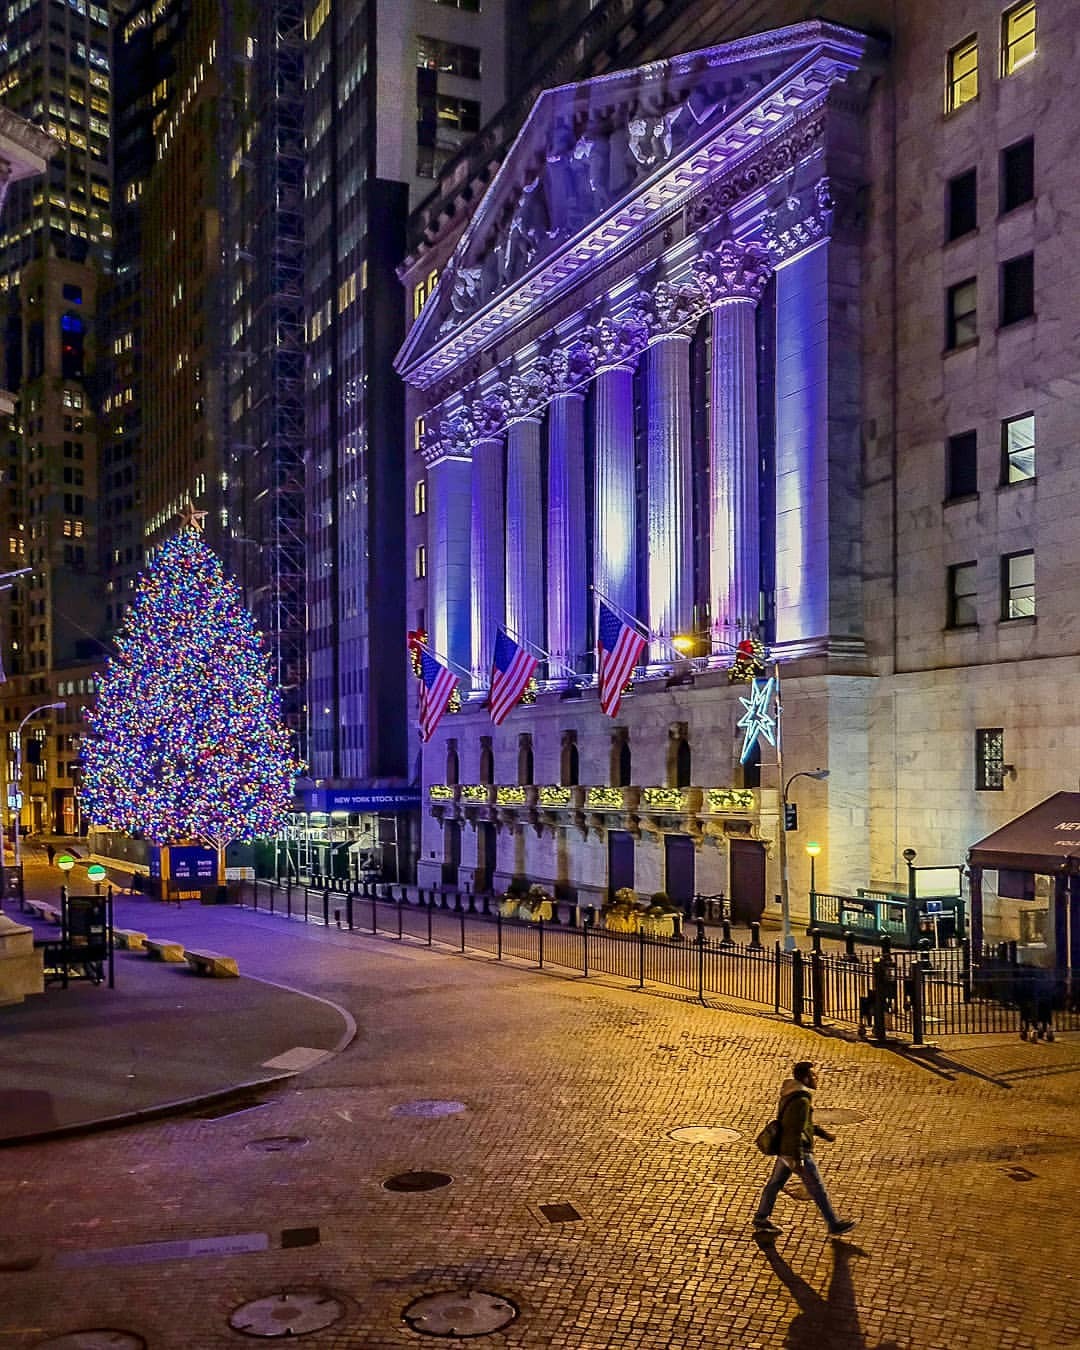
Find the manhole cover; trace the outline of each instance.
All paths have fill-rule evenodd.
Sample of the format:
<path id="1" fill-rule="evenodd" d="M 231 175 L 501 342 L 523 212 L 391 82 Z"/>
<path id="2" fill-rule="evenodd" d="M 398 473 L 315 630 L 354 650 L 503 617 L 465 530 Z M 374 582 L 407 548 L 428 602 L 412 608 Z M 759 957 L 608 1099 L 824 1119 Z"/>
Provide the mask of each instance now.
<path id="1" fill-rule="evenodd" d="M 418 1192 L 435 1190 L 451 1184 L 453 1180 L 451 1175 L 439 1172 L 418 1170 L 401 1173 L 389 1178 L 382 1183 L 384 1189 L 397 1192 Z"/>
<path id="2" fill-rule="evenodd" d="M 435 1118 L 461 1113 L 467 1109 L 464 1103 L 448 1100 L 423 1099 L 397 1105 L 391 1108 L 390 1115 L 397 1117 L 412 1117 Z"/>
<path id="3" fill-rule="evenodd" d="M 814 1110 L 814 1119 L 816 1123 L 824 1125 L 838 1125 L 862 1123 L 869 1119 L 865 1113 L 857 1110 L 844 1108 Z"/>
<path id="4" fill-rule="evenodd" d="M 670 1130 L 667 1137 L 677 1142 L 687 1144 L 706 1144 L 721 1146 L 737 1141 L 741 1136 L 741 1132 L 730 1127 L 686 1126 Z"/>
<path id="5" fill-rule="evenodd" d="M 75 1331 L 39 1343 L 35 1350 L 146 1350 L 146 1341 L 138 1334 L 126 1331 L 104 1328 Z"/>
<path id="6" fill-rule="evenodd" d="M 345 1310 L 341 1302 L 324 1291 L 316 1289 L 298 1289 L 246 1303 L 235 1309 L 228 1320 L 232 1329 L 251 1336 L 266 1338 L 280 1338 L 305 1335 L 324 1329 L 340 1320 Z"/>
<path id="7" fill-rule="evenodd" d="M 275 1153 L 296 1151 L 306 1147 L 310 1140 L 306 1137 L 297 1135 L 282 1135 L 255 1139 L 247 1142 L 243 1147 L 248 1151 L 263 1153 Z"/>
<path id="8" fill-rule="evenodd" d="M 480 1290 L 448 1291 L 419 1297 L 405 1308 L 402 1315 L 403 1319 L 411 1328 L 419 1333 L 439 1337 L 478 1337 L 498 1331 L 516 1319 L 519 1311 L 516 1305 L 503 1296 Z"/>

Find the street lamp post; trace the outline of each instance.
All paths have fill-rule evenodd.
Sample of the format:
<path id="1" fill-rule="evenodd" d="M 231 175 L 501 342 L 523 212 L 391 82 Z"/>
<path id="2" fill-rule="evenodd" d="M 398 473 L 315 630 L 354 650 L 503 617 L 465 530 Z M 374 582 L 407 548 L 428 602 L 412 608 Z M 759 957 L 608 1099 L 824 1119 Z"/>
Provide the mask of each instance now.
<path id="1" fill-rule="evenodd" d="M 812 896 L 816 894 L 815 861 L 822 848 L 819 842 L 812 841 L 806 844 L 805 850 L 810 859 L 810 892 Z"/>
<path id="2" fill-rule="evenodd" d="M 829 776 L 829 769 L 819 768 L 812 771 L 800 771 L 790 776 L 783 785 L 781 800 L 781 819 L 780 842 L 782 938 L 784 951 L 793 951 L 797 945 L 791 931 L 791 924 L 787 846 L 786 842 L 788 794 L 792 783 L 801 776 L 821 781 Z M 810 864 L 813 868 L 813 856 Z"/>
<path id="3" fill-rule="evenodd" d="M 22 731 L 26 723 L 37 714 L 45 711 L 63 708 L 67 705 L 62 702 L 53 702 L 33 708 L 22 720 L 16 731 L 16 757 L 15 790 L 19 804 L 15 810 L 14 862 L 17 869 L 21 867 L 21 835 L 22 761 Z"/>

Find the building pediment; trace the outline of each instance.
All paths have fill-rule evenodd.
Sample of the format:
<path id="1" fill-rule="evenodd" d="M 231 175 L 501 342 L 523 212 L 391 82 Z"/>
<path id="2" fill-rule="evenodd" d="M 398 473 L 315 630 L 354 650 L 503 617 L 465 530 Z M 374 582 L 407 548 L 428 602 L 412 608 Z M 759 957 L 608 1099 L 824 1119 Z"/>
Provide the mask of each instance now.
<path id="1" fill-rule="evenodd" d="M 767 146 L 781 147 L 768 177 L 798 165 L 802 153 L 796 127 L 811 121 L 833 87 L 875 64 L 876 44 L 864 34 L 820 22 L 809 22 L 544 92 L 537 101 L 397 357 L 396 366 L 410 384 L 428 389 L 512 329 L 522 313 L 536 314 L 721 177 L 742 175 L 744 192 L 755 188 L 753 165 Z"/>

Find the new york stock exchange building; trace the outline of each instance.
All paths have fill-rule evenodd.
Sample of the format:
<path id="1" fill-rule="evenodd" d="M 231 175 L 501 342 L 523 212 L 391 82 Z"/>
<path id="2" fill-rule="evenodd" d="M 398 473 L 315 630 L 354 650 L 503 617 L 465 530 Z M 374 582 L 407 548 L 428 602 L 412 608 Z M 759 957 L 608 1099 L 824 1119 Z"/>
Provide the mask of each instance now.
<path id="1" fill-rule="evenodd" d="M 544 92 L 447 255 L 414 256 L 401 271 L 411 292 L 429 282 L 396 363 L 407 387 L 413 580 L 411 616 L 431 657 L 458 678 L 460 699 L 416 745 L 423 787 L 418 883 L 497 891 L 517 879 L 593 904 L 619 890 L 730 896 L 738 918 L 779 917 L 784 799 L 799 809 L 786 834 L 792 917 L 806 919 L 812 864 L 818 891 L 854 893 L 904 876 L 903 849 L 915 848 L 920 864 L 959 868 L 974 840 L 1059 784 L 1051 767 L 1026 799 L 979 796 L 972 769 L 976 729 L 1010 727 L 1007 702 L 1018 686 L 1005 666 L 1030 650 L 1032 627 L 1012 633 L 1013 651 L 952 648 L 951 565 L 942 513 L 942 443 L 957 426 L 944 425 L 940 386 L 930 420 L 922 360 L 958 399 L 977 377 L 974 365 L 943 374 L 941 305 L 952 276 L 917 255 L 942 251 L 941 191 L 925 192 L 916 209 L 903 201 L 904 174 L 944 177 L 967 166 L 942 129 L 939 57 L 920 97 L 934 128 L 908 166 L 887 48 L 862 32 L 810 21 Z M 600 603 L 647 640 L 612 716 L 601 707 L 596 675 Z M 498 723 L 487 704 L 500 632 L 538 662 L 524 698 Z M 780 677 L 753 750 L 746 750 L 750 685 L 729 678 L 740 642 L 763 643 L 759 674 Z M 907 514 L 925 496 L 934 531 Z M 973 123 L 967 134 L 974 156 L 988 130 Z M 904 433 L 905 396 L 919 412 Z"/>

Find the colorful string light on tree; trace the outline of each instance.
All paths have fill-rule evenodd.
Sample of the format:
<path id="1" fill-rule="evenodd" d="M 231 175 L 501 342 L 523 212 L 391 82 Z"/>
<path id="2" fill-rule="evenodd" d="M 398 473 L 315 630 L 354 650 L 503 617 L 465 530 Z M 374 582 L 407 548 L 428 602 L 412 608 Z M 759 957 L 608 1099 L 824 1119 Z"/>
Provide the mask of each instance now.
<path id="1" fill-rule="evenodd" d="M 282 826 L 292 800 L 294 778 L 301 768 L 293 755 L 291 736 L 281 719 L 280 696 L 271 683 L 269 659 L 235 583 L 224 575 L 220 559 L 203 543 L 196 520 L 186 525 L 158 550 L 142 580 L 102 680 L 83 746 L 85 812 L 97 825 L 140 834 L 158 844 L 201 837 L 223 854 L 226 843 L 275 834 Z"/>

